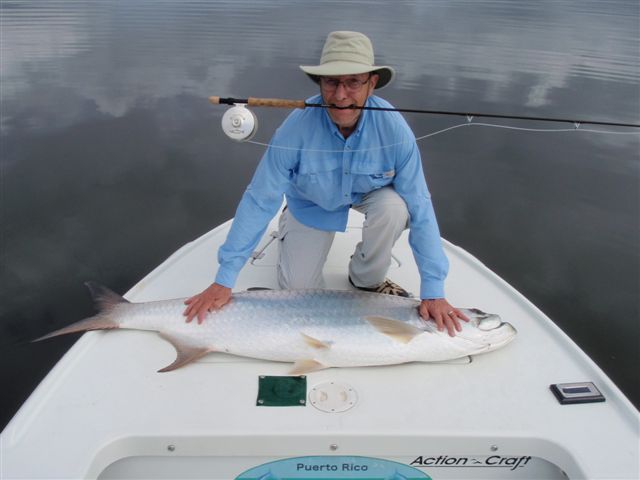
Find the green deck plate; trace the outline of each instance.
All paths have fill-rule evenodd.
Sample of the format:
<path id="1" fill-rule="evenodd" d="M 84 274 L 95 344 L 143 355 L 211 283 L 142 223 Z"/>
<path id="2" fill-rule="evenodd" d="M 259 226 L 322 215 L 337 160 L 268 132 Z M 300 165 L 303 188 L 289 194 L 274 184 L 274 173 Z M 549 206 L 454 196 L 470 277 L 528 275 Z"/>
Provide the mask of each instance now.
<path id="1" fill-rule="evenodd" d="M 305 406 L 307 389 L 306 376 L 259 376 L 259 388 L 257 402 L 257 406 Z"/>

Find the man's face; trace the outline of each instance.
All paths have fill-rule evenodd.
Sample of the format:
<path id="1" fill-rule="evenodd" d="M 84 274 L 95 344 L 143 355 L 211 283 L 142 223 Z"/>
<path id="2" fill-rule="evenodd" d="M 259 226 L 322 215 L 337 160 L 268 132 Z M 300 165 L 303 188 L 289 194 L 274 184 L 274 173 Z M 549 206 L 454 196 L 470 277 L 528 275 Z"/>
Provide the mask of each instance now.
<path id="1" fill-rule="evenodd" d="M 352 106 L 364 106 L 367 99 L 373 92 L 378 80 L 378 75 L 374 74 L 364 73 L 365 74 L 337 76 L 331 76 L 321 77 L 320 82 L 321 93 L 325 104 L 335 105 L 339 107 Z M 354 129 L 362 110 L 342 109 L 329 108 L 328 112 L 333 122 L 341 129 Z"/>

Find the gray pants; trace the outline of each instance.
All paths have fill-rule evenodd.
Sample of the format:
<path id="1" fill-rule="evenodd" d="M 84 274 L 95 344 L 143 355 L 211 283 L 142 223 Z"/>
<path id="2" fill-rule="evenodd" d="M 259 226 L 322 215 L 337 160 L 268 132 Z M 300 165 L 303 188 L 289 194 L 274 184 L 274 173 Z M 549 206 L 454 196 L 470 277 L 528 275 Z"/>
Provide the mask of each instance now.
<path id="1" fill-rule="evenodd" d="M 391 261 L 391 250 L 398 238 L 408 226 L 409 216 L 405 202 L 392 187 L 384 187 L 364 195 L 362 202 L 351 207 L 365 215 L 362 233 L 362 241 L 358 243 L 349 265 L 349 274 L 355 286 L 366 287 L 376 286 L 383 282 Z M 297 221 L 288 209 L 281 214 L 279 221 L 279 240 L 278 282 L 282 289 L 308 288 L 324 288 L 324 281 L 322 271 L 336 232 L 318 230 L 304 225 Z"/>

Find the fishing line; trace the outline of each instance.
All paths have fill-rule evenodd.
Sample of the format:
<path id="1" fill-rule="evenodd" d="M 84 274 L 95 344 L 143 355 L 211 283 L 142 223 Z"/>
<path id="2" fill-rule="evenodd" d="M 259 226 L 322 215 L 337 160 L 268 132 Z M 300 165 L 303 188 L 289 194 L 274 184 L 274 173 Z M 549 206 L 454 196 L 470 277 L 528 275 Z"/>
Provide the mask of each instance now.
<path id="1" fill-rule="evenodd" d="M 577 128 L 547 129 L 527 128 L 479 122 L 469 122 L 458 124 L 430 133 L 421 136 L 415 137 L 415 141 L 420 141 L 463 127 L 475 126 L 540 133 L 548 133 L 579 132 L 601 134 L 636 135 L 640 135 L 640 132 L 619 132 L 604 130 Z M 344 150 L 318 149 L 302 149 L 295 147 L 290 147 L 260 142 L 252 140 L 247 140 L 246 143 L 250 143 L 256 145 L 268 148 L 319 153 L 340 153 Z M 360 152 L 381 150 L 386 148 L 390 148 L 410 142 L 409 140 L 405 142 L 401 142 L 375 147 L 350 150 L 353 152 Z"/>

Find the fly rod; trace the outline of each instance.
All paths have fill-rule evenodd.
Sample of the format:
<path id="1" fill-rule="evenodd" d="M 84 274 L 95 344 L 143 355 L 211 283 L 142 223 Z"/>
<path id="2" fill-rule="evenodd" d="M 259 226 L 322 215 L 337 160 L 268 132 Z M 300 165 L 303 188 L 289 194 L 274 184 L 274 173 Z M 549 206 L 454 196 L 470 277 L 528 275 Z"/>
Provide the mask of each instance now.
<path id="1" fill-rule="evenodd" d="M 233 107 L 225 113 L 222 120 L 223 130 L 233 139 L 242 141 L 250 139 L 256 131 L 257 125 L 257 117 L 244 106 L 287 108 L 324 108 L 368 110 L 455 116 L 466 117 L 469 121 L 475 117 L 486 118 L 522 120 L 548 122 L 571 123 L 577 128 L 581 125 L 592 125 L 633 128 L 640 128 L 640 124 L 617 122 L 560 118 L 495 114 L 418 109 L 364 106 L 351 106 L 339 107 L 334 105 L 321 103 L 308 103 L 303 100 L 298 100 L 250 97 L 245 99 L 233 98 L 224 98 L 217 96 L 210 96 L 209 101 L 213 104 L 233 105 Z"/>

